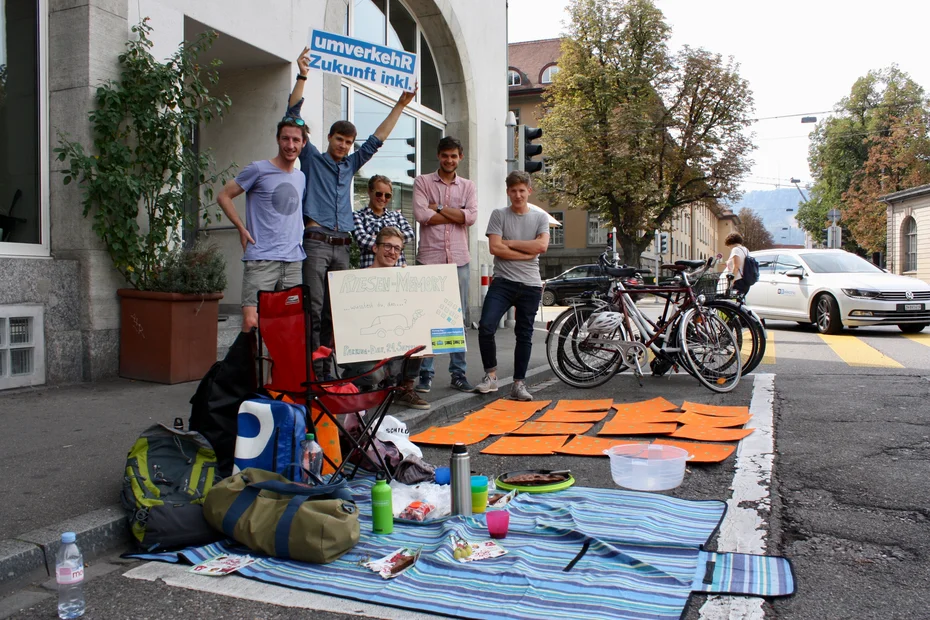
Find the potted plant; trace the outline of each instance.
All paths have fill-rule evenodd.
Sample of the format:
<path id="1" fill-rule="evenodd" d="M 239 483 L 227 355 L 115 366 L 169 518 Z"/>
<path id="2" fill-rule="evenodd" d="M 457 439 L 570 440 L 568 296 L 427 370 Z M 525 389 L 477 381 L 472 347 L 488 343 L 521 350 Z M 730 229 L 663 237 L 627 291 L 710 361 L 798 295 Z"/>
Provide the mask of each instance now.
<path id="1" fill-rule="evenodd" d="M 232 104 L 228 97 L 211 95 L 208 88 L 218 83 L 218 59 L 204 67 L 197 63 L 198 56 L 212 45 L 218 34 L 205 32 L 192 42 L 186 42 L 162 64 L 152 56 L 151 28 L 147 18 L 132 28 L 133 36 L 120 56 L 121 74 L 119 80 L 109 81 L 96 88 L 96 109 L 88 114 L 93 128 L 93 152 L 65 136 L 59 136 L 58 160 L 70 162 L 63 172 L 65 185 L 73 181 L 81 183 L 84 217 L 93 216 L 93 229 L 104 244 L 115 266 L 131 288 L 117 290 L 121 303 L 120 376 L 169 383 L 199 379 L 216 359 L 218 304 L 225 286 L 221 256 L 215 248 L 183 250 L 182 231 L 201 217 L 208 223 L 217 212 L 213 200 L 212 185 L 226 182 L 233 165 L 217 173 L 211 152 L 198 152 L 194 144 L 195 129 L 200 125 L 222 117 Z"/>

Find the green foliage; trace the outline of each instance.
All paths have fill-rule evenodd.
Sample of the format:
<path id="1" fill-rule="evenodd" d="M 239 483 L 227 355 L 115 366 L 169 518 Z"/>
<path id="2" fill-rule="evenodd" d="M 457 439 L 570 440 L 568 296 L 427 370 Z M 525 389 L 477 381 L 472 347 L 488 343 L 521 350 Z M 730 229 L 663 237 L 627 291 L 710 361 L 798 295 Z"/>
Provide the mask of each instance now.
<path id="1" fill-rule="evenodd" d="M 226 288 L 225 261 L 216 245 L 196 245 L 191 249 L 176 249 L 167 254 L 164 264 L 159 268 L 153 286 L 148 290 L 192 294 L 203 294 L 221 291 Z"/>
<path id="2" fill-rule="evenodd" d="M 694 203 L 722 198 L 739 199 L 738 180 L 749 168 L 748 153 L 753 149 L 747 131 L 753 101 L 747 82 L 738 76 L 738 64 L 701 49 L 686 48 L 676 57 L 669 56 L 666 45 L 670 30 L 661 12 L 650 0 L 573 0 L 569 7 L 571 18 L 568 35 L 563 41 L 558 73 L 546 93 L 547 114 L 542 120 L 549 171 L 542 181 L 547 192 L 570 207 L 594 211 L 616 228 L 625 261 L 635 265 L 657 228 L 667 228 L 666 222 L 681 208 Z"/>
<path id="3" fill-rule="evenodd" d="M 233 166 L 216 173 L 211 152 L 195 152 L 193 140 L 196 127 L 222 117 L 232 105 L 228 96 L 211 96 L 209 87 L 218 83 L 217 59 L 206 68 L 197 63 L 198 56 L 212 45 L 218 35 L 214 32 L 204 33 L 191 43 L 185 43 L 162 64 L 152 56 L 151 28 L 147 18 L 131 29 L 135 36 L 127 43 L 125 52 L 119 56 L 121 79 L 107 82 L 96 89 L 96 109 L 88 114 L 93 128 L 93 150 L 88 152 L 82 144 L 59 135 L 58 160 L 70 162 L 63 172 L 65 185 L 74 180 L 80 182 L 83 192 L 83 215 L 93 217 L 93 229 L 104 243 L 117 270 L 138 290 L 166 290 L 158 281 L 163 267 L 180 244 L 182 226 L 192 224 L 190 213 L 197 214 L 208 224 L 215 212 L 212 185 L 225 182 Z"/>
<path id="4" fill-rule="evenodd" d="M 800 225 L 819 241 L 824 242 L 828 210 L 837 209 L 843 213 L 843 226 L 852 234 L 844 235 L 844 246 L 853 251 L 859 246 L 875 251 L 885 249 L 885 205 L 878 201 L 880 196 L 930 181 L 930 169 L 927 164 L 930 153 L 926 118 L 930 111 L 925 101 L 923 88 L 894 65 L 885 69 L 871 71 L 853 84 L 849 95 L 836 104 L 836 114 L 820 121 L 811 137 L 809 161 L 815 182 L 810 191 L 810 200 L 801 204 L 797 216 Z"/>

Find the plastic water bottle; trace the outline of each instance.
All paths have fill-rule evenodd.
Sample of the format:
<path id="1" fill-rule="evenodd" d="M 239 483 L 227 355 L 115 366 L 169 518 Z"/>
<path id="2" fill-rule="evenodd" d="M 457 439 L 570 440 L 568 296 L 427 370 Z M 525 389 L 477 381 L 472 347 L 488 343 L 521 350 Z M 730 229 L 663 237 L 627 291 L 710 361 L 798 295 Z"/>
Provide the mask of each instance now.
<path id="1" fill-rule="evenodd" d="M 301 442 L 302 452 L 302 481 L 311 484 L 316 484 L 322 481 L 321 474 L 322 476 L 323 452 L 321 447 L 315 440 L 315 436 L 311 433 L 306 433 L 304 442 Z"/>
<path id="2" fill-rule="evenodd" d="M 450 463 L 451 481 L 452 515 L 458 514 L 466 516 L 472 516 L 471 474 L 470 467 L 470 459 L 465 443 L 456 443 L 453 447 Z"/>
<path id="3" fill-rule="evenodd" d="M 371 491 L 372 519 L 372 531 L 376 534 L 391 534 L 393 531 L 393 522 L 392 489 L 386 482 L 384 474 L 380 472 L 377 475 L 377 480 Z"/>
<path id="4" fill-rule="evenodd" d="M 61 545 L 58 551 L 56 561 L 56 576 L 59 595 L 58 612 L 59 618 L 67 620 L 83 616 L 85 611 L 85 602 L 83 590 L 84 568 L 83 557 L 75 542 L 76 536 L 74 532 L 64 532 L 61 537 Z"/>

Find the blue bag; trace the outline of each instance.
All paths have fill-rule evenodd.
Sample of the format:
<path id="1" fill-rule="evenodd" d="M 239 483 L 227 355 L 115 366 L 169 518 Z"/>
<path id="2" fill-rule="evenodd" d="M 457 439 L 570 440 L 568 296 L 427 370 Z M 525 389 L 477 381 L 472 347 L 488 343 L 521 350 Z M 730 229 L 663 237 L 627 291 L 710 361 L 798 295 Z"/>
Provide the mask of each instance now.
<path id="1" fill-rule="evenodd" d="M 250 467 L 278 473 L 296 481 L 300 480 L 301 443 L 304 439 L 307 431 L 307 418 L 305 406 L 264 398 L 246 399 L 240 406 L 237 417 L 238 429 L 234 458 L 233 474 Z"/>

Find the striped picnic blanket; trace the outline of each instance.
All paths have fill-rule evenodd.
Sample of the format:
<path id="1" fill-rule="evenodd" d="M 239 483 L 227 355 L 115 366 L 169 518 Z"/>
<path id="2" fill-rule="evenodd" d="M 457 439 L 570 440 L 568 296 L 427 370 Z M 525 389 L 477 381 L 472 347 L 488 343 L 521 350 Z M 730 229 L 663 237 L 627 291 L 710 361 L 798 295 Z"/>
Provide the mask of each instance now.
<path id="1" fill-rule="evenodd" d="M 520 494 L 510 503 L 510 525 L 507 537 L 500 542 L 509 553 L 488 561 L 461 563 L 453 559 L 448 537 L 454 533 L 472 542 L 488 538 L 484 516 L 455 517 L 433 524 L 396 523 L 392 536 L 376 536 L 371 533 L 369 481 L 353 483 L 361 514 L 362 535 L 357 547 L 332 564 L 318 565 L 267 557 L 238 571 L 243 576 L 275 584 L 375 603 L 466 618 L 534 619 L 544 617 L 586 620 L 592 618 L 679 619 L 692 591 L 778 596 L 791 595 L 795 587 L 790 565 L 784 558 L 712 553 L 700 549 L 716 530 L 724 514 L 725 504 L 718 501 L 691 501 L 655 494 L 609 489 L 575 487 L 554 494 Z M 398 578 L 385 580 L 360 564 L 367 560 L 380 558 L 401 547 L 422 548 L 417 564 Z M 222 553 L 249 551 L 229 542 L 180 551 L 181 557 L 195 564 Z M 178 553 L 136 554 L 138 558 L 177 561 Z"/>

